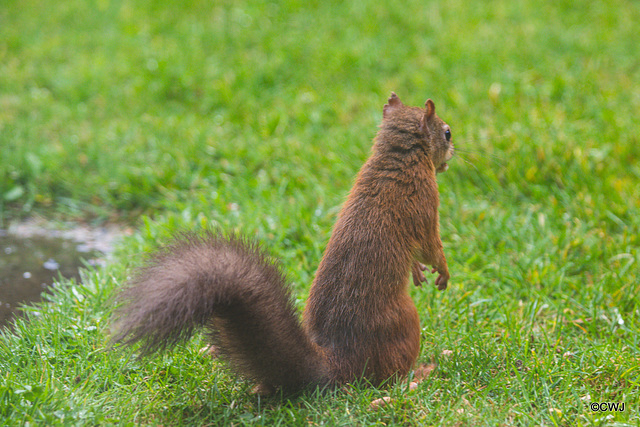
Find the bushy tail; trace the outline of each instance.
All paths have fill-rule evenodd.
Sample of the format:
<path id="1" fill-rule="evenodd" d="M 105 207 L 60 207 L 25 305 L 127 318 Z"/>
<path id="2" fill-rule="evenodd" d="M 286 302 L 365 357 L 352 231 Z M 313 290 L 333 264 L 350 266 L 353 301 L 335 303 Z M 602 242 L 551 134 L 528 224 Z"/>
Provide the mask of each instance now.
<path id="1" fill-rule="evenodd" d="M 139 269 L 127 287 L 119 293 L 118 299 L 121 304 L 116 313 L 117 319 L 115 340 L 129 344 L 140 341 L 144 355 L 166 348 L 188 339 L 197 328 L 204 327 L 211 334 L 222 355 L 226 356 L 232 369 L 264 386 L 280 388 L 286 391 L 296 391 L 306 386 L 326 384 L 330 379 L 323 355 L 303 331 L 291 301 L 289 289 L 281 272 L 255 244 L 249 244 L 236 236 L 228 239 L 209 231 L 201 234 L 187 233 L 180 235 L 171 243 L 150 256 L 145 266 Z"/>

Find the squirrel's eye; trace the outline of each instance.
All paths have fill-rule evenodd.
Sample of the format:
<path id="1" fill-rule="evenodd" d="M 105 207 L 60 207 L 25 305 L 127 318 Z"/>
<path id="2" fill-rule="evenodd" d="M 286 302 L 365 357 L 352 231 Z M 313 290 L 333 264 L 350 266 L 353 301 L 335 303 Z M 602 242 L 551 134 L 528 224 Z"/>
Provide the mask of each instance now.
<path id="1" fill-rule="evenodd" d="M 451 132 L 448 128 L 445 132 L 445 135 L 446 141 L 450 141 L 451 137 Z"/>

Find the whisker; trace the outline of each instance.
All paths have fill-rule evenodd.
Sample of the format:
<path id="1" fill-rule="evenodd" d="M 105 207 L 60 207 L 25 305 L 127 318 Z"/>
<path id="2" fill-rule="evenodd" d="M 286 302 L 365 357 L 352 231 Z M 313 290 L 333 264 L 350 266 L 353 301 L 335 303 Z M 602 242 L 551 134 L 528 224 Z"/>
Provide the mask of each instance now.
<path id="1" fill-rule="evenodd" d="M 463 156 L 457 155 L 456 157 L 461 159 L 462 161 L 466 163 L 472 167 L 479 173 L 480 171 L 472 162 L 464 158 Z"/>
<path id="2" fill-rule="evenodd" d="M 462 153 L 481 157 L 492 162 L 497 165 L 503 167 L 505 163 L 503 157 L 489 153 L 481 153 L 465 149 L 461 149 L 456 146 L 455 150 L 457 154 L 458 153 Z"/>
<path id="3" fill-rule="evenodd" d="M 456 157 L 461 159 L 464 162 L 472 167 L 477 172 L 477 176 L 485 187 L 491 192 L 489 193 L 495 194 L 495 192 L 493 188 L 487 182 L 483 177 L 481 172 L 479 168 L 475 166 L 472 162 L 464 158 L 463 156 L 457 155 Z"/>

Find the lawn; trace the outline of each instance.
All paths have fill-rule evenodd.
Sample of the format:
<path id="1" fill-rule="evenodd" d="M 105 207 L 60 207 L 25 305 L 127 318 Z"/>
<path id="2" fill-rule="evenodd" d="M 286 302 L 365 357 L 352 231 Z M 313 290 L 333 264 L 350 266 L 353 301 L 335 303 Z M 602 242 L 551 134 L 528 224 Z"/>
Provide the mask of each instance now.
<path id="1" fill-rule="evenodd" d="M 138 230 L 123 242 L 109 266 L 84 271 L 81 283 L 60 282 L 49 302 L 27 308 L 27 317 L 0 335 L 0 423 L 11 425 L 99 424 L 206 425 L 230 424 L 421 425 L 640 425 L 640 31 L 640 3 L 627 1 L 547 2 L 497 0 L 488 2 L 436 1 L 218 1 L 155 2 L 140 0 L 4 0 L 0 6 L 0 225 L 35 214 L 55 220 L 131 224 Z M 446 173 L 439 175 L 441 232 L 451 274 L 449 289 L 442 293 L 430 286 L 410 289 L 422 321 L 422 346 L 419 362 L 438 364 L 431 377 L 411 392 L 405 382 L 379 390 L 358 384 L 325 393 L 306 393 L 291 399 L 251 395 L 252 386 L 200 353 L 204 337 L 150 360 L 138 360 L 131 351 L 109 349 L 111 298 L 141 256 L 181 228 L 217 227 L 240 232 L 263 243 L 281 263 L 292 283 L 298 308 L 302 307 L 335 218 L 360 166 L 368 156 L 389 92 L 395 91 L 406 104 L 421 105 L 432 97 L 439 115 L 451 126 L 457 153 Z M 591 403 L 625 403 L 624 411 L 593 411 Z M 393 403 L 372 412 L 370 401 L 390 395 Z"/>

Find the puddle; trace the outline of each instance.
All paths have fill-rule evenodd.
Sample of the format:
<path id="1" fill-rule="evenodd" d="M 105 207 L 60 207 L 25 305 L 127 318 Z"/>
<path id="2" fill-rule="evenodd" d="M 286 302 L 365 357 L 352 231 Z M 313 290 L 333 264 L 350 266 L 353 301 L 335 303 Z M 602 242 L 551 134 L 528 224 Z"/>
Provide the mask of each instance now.
<path id="1" fill-rule="evenodd" d="M 85 265 L 82 260 L 89 265 L 102 264 L 112 250 L 114 241 L 123 233 L 115 227 L 103 228 L 92 228 L 85 226 L 79 226 L 63 230 L 50 228 L 44 222 L 35 220 L 11 225 L 8 230 L 0 230 L 0 327 L 7 326 L 16 314 L 17 308 L 22 304 L 41 300 L 41 293 L 51 287 L 54 280 L 58 280 L 60 276 L 79 279 L 78 269 Z"/>

